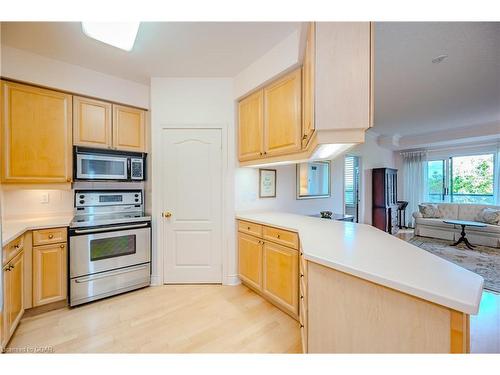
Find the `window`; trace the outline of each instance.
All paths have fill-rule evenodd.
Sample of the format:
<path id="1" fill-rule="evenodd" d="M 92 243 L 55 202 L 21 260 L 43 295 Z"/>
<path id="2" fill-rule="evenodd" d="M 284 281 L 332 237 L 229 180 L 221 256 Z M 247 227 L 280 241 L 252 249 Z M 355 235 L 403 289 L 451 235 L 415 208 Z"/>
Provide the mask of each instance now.
<path id="1" fill-rule="evenodd" d="M 349 155 L 345 156 L 344 165 L 344 214 L 354 215 L 354 221 L 358 223 L 359 209 L 359 157 Z"/>
<path id="2" fill-rule="evenodd" d="M 477 203 L 482 204 L 495 204 L 495 198 L 494 190 L 495 182 L 495 154 L 491 153 L 489 154 L 458 156 L 454 156 L 446 159 L 427 161 L 427 187 L 428 201 L 433 202 Z"/>

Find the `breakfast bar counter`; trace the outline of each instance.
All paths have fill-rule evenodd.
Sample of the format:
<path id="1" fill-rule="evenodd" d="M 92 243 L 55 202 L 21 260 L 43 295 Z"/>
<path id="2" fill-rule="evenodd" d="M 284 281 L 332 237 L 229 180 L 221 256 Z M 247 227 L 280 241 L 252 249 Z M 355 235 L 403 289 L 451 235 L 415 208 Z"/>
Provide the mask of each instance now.
<path id="1" fill-rule="evenodd" d="M 303 302 L 301 314 L 301 327 L 307 328 L 306 352 L 467 352 L 469 344 L 469 315 L 477 314 L 483 288 L 483 278 L 478 275 L 369 225 L 329 220 L 288 213 L 272 212 L 242 212 L 237 214 L 237 220 L 255 223 L 298 233 L 300 244 L 300 254 L 305 264 L 299 276 L 306 281 L 301 283 L 300 298 Z"/>

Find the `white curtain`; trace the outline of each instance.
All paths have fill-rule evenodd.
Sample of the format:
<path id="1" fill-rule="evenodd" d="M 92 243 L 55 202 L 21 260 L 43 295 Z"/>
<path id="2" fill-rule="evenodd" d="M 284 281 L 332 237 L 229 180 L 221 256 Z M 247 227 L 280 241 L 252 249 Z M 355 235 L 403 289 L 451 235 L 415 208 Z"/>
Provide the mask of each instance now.
<path id="1" fill-rule="evenodd" d="M 413 212 L 418 211 L 418 204 L 424 202 L 426 194 L 426 185 L 427 151 L 413 151 L 411 152 L 401 152 L 403 163 L 404 200 L 408 201 L 408 205 L 406 209 L 406 222 L 408 226 L 412 227 L 414 226 L 412 214 Z"/>

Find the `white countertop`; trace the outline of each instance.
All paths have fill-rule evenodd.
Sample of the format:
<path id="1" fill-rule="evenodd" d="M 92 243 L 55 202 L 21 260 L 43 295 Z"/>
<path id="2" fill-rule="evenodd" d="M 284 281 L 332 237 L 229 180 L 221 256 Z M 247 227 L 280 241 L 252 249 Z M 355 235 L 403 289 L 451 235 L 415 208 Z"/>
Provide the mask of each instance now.
<path id="1" fill-rule="evenodd" d="M 33 217 L 26 219 L 7 219 L 2 221 L 2 246 L 4 246 L 8 243 L 29 230 L 33 230 L 47 228 L 63 227 L 68 226 L 74 215 L 61 215 L 59 216 Z"/>
<path id="2" fill-rule="evenodd" d="M 237 214 L 237 218 L 298 232 L 305 259 L 361 278 L 468 314 L 477 314 L 483 287 L 483 278 L 476 274 L 369 225 L 323 219 L 294 214 L 273 212 L 242 212 Z"/>

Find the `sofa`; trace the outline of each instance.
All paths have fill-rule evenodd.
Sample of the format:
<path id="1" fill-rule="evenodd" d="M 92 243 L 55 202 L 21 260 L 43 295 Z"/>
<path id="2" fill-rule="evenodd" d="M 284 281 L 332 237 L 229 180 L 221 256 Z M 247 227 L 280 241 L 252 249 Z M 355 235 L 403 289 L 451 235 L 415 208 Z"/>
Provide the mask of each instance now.
<path id="1" fill-rule="evenodd" d="M 415 212 L 412 214 L 415 220 L 415 228 L 414 233 L 419 236 L 430 237 L 455 241 L 460 238 L 461 227 L 444 223 L 443 220 L 448 219 L 475 221 L 478 214 L 482 209 L 490 207 L 498 209 L 500 206 L 474 204 L 444 203 L 435 203 L 438 207 L 441 218 L 424 218 L 420 212 Z M 480 245 L 500 248 L 500 225 L 485 224 L 487 225 L 483 228 L 473 227 L 466 227 L 466 238 L 474 245 Z"/>

